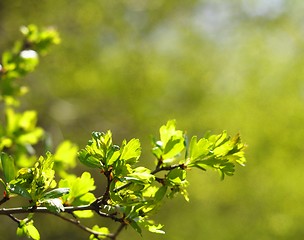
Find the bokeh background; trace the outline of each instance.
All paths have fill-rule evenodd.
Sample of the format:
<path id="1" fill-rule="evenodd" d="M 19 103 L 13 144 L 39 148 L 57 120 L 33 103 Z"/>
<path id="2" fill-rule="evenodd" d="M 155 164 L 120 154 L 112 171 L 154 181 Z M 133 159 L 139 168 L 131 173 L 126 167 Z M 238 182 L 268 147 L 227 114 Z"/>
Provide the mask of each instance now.
<path id="1" fill-rule="evenodd" d="M 154 162 L 150 150 L 150 135 L 158 135 L 158 128 L 169 119 L 176 119 L 179 128 L 187 131 L 189 135 L 203 136 L 208 129 L 217 134 L 225 128 L 232 135 L 239 132 L 248 145 L 247 154 L 248 162 L 246 168 L 238 167 L 235 176 L 222 181 L 214 171 L 204 173 L 193 170 L 189 173 L 190 203 L 185 202 L 181 196 L 167 202 L 154 218 L 165 225 L 166 235 L 153 235 L 144 231 L 143 239 L 198 240 L 202 239 L 223 240 L 244 239 L 248 240 L 293 239 L 302 239 L 304 235 L 303 175 L 304 163 L 304 1 L 270 0 L 129 0 L 117 1 L 95 0 L 56 0 L 52 1 L 40 0 L 0 0 L 0 53 L 11 47 L 15 39 L 20 38 L 19 26 L 32 23 L 42 26 L 55 26 L 60 33 L 63 42 L 54 48 L 48 56 L 42 59 L 38 69 L 23 80 L 32 89 L 25 99 L 23 107 L 38 110 L 41 125 L 53 136 L 54 145 L 65 139 L 70 139 L 82 147 L 86 144 L 92 130 L 104 131 L 110 128 L 117 143 L 126 138 L 140 138 L 143 145 L 143 164 L 149 166 Z M 40 216 L 36 222 L 43 239 L 87 239 L 87 234 L 79 229 L 51 216 Z M 8 218 L 0 217 L 0 239 L 15 239 L 15 226 Z M 131 228 L 121 234 L 120 240 L 141 239 Z M 99 225 L 107 224 L 104 219 L 97 219 Z M 76 169 L 79 173 L 87 168 Z"/>

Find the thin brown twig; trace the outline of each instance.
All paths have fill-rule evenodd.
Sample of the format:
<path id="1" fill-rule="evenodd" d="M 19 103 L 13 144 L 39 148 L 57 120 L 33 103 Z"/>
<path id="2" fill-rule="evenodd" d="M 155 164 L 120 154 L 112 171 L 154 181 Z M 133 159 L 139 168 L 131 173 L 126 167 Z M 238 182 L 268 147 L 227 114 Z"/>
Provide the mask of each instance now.
<path id="1" fill-rule="evenodd" d="M 3 197 L 0 201 L 0 205 L 1 205 L 8 201 L 9 199 L 9 197 L 5 197 L 7 196 Z"/>
<path id="2" fill-rule="evenodd" d="M 119 227 L 114 234 L 110 237 L 112 240 L 116 240 L 117 237 L 121 232 L 127 224 L 124 222 L 122 222 Z"/>
<path id="3" fill-rule="evenodd" d="M 68 218 L 60 214 L 51 212 L 48 212 L 48 213 L 58 217 L 74 225 L 88 233 L 100 236 L 105 236 L 111 238 L 112 234 L 107 234 L 101 233 L 83 225 L 81 223 L 78 219 L 72 218 Z"/>
<path id="4" fill-rule="evenodd" d="M 19 224 L 21 221 L 21 220 L 15 217 L 11 214 L 6 215 L 9 217 L 14 221 Z"/>

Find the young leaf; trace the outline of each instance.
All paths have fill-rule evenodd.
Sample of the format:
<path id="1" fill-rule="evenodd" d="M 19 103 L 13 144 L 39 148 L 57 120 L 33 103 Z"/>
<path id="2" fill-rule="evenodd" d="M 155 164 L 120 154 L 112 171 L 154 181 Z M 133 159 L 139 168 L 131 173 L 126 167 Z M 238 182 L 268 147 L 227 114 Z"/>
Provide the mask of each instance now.
<path id="1" fill-rule="evenodd" d="M 3 170 L 4 177 L 6 182 L 9 182 L 15 178 L 16 172 L 15 168 L 14 159 L 10 156 L 3 152 L 0 155 L 1 162 Z"/>
<path id="2" fill-rule="evenodd" d="M 130 222 L 130 226 L 137 232 L 141 235 L 142 235 L 142 230 L 138 223 L 132 219 Z"/>
<path id="3" fill-rule="evenodd" d="M 62 197 L 64 195 L 69 193 L 70 189 L 68 188 L 57 188 L 43 194 L 41 198 L 41 200 L 44 200 L 57 198 Z"/>
<path id="4" fill-rule="evenodd" d="M 141 150 L 140 141 L 137 139 L 131 139 L 127 144 L 125 140 L 122 143 L 121 154 L 120 158 L 126 161 L 127 163 L 132 164 L 136 163 L 138 160 L 141 154 Z"/>
<path id="5" fill-rule="evenodd" d="M 53 154 L 55 165 L 55 169 L 58 171 L 66 170 L 66 169 L 75 167 L 76 165 L 76 159 L 78 148 L 78 146 L 69 141 L 64 141 L 58 146 L 54 155 Z"/>
<path id="6" fill-rule="evenodd" d="M 160 224 L 156 225 L 148 225 L 147 227 L 150 232 L 161 234 L 165 234 L 165 231 L 164 231 L 160 229 L 164 226 Z"/>
<path id="7" fill-rule="evenodd" d="M 192 162 L 202 158 L 210 153 L 209 147 L 210 149 L 210 143 L 207 139 L 203 138 L 198 141 L 197 140 L 197 136 L 193 136 L 191 140 L 189 148 L 190 156 L 190 161 Z"/>
<path id="8" fill-rule="evenodd" d="M 105 239 L 108 237 L 106 236 L 110 234 L 110 233 L 109 229 L 105 227 L 99 227 L 98 225 L 94 225 L 96 226 L 93 226 L 92 230 L 93 230 L 99 233 L 98 237 L 97 238 L 94 234 L 90 235 L 90 238 L 88 239 L 93 240 Z"/>
<path id="9" fill-rule="evenodd" d="M 170 164 L 174 161 L 176 156 L 177 156 L 184 150 L 185 146 L 185 139 L 183 135 L 183 132 L 179 130 L 176 130 L 175 124 L 175 120 L 169 120 L 166 125 L 161 126 L 160 131 L 160 141 L 154 141 L 153 153 L 158 159 L 162 159 L 164 164 Z"/>
<path id="10" fill-rule="evenodd" d="M 68 188 L 70 189 L 69 193 L 63 196 L 62 197 L 64 203 L 70 205 L 74 205 L 89 204 L 95 200 L 95 196 L 91 193 L 89 192 L 95 190 L 94 180 L 88 172 L 84 172 L 81 176 L 82 177 L 75 177 L 71 176 L 65 179 L 59 181 L 59 187 L 64 188 Z"/>
<path id="11" fill-rule="evenodd" d="M 30 225 L 26 225 L 26 227 L 27 235 L 33 239 L 34 240 L 38 240 L 40 239 L 40 235 L 37 229 L 33 224 L 28 224 Z"/>
<path id="12" fill-rule="evenodd" d="M 89 210 L 82 210 L 80 211 L 74 211 L 73 213 L 76 217 L 81 218 L 92 218 L 94 215 L 93 211 Z"/>
<path id="13" fill-rule="evenodd" d="M 40 239 L 40 235 L 38 231 L 34 225 L 33 224 L 33 220 L 30 220 L 30 218 L 26 218 L 22 220 L 21 220 L 19 224 L 16 232 L 17 236 L 21 236 L 19 237 L 25 236 L 34 240 L 38 240 Z"/>
<path id="14" fill-rule="evenodd" d="M 9 192 L 12 193 L 16 194 L 29 199 L 33 199 L 32 198 L 30 194 L 26 189 L 21 186 L 17 184 L 9 184 L 8 187 Z"/>
<path id="15" fill-rule="evenodd" d="M 50 211 L 56 213 L 61 213 L 59 212 L 64 211 L 64 207 L 62 203 L 62 200 L 58 198 L 53 198 L 55 199 L 47 199 L 40 202 L 43 206 L 44 206 Z"/>
<path id="16" fill-rule="evenodd" d="M 152 183 L 150 182 L 154 181 L 155 177 L 156 176 L 152 175 L 150 170 L 144 167 L 138 167 L 134 169 L 134 170 L 130 175 L 129 173 L 127 178 L 126 176 L 126 179 L 130 178 L 130 180 L 133 180 L 138 181 L 144 183 Z"/>
<path id="17" fill-rule="evenodd" d="M 95 157 L 88 154 L 86 150 L 83 149 L 78 152 L 78 158 L 80 161 L 80 162 L 89 167 L 94 168 L 101 168 L 102 166 L 101 162 L 100 161 L 100 160 Z"/>

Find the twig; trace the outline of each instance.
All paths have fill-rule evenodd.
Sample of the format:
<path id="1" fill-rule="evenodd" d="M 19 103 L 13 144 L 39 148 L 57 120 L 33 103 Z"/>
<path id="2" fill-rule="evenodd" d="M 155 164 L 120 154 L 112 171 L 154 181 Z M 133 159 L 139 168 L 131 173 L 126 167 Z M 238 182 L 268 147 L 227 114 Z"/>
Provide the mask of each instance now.
<path id="1" fill-rule="evenodd" d="M 0 209 L 0 215 L 5 215 L 11 218 L 11 219 L 19 224 L 21 220 L 20 220 L 12 215 L 12 214 L 33 213 L 41 213 L 50 214 L 60 218 L 70 223 L 91 234 L 107 237 L 111 239 L 115 239 L 115 238 L 121 230 L 118 229 L 115 233 L 116 234 L 106 234 L 95 231 L 90 228 L 83 225 L 81 223 L 78 219 L 74 218 L 70 218 L 66 217 L 61 214 L 49 211 L 46 207 L 39 207 L 35 208 L 29 207 L 25 208 L 20 207 L 16 208 L 4 208 Z M 89 205 L 84 205 L 82 206 L 73 206 L 65 207 L 64 210 L 65 213 L 73 214 L 74 211 L 88 210 L 92 210 L 98 213 L 99 216 L 110 218 L 115 221 L 120 222 L 125 225 L 124 221 L 123 223 L 123 218 L 118 218 L 111 214 L 104 213 L 100 211 L 96 211 L 95 206 Z"/>
<path id="2" fill-rule="evenodd" d="M 21 220 L 15 217 L 11 214 L 6 215 L 9 217 L 14 221 L 19 224 L 21 221 Z"/>
<path id="3" fill-rule="evenodd" d="M 180 168 L 185 169 L 186 167 L 187 166 L 183 163 L 181 164 L 177 164 L 169 166 L 159 167 L 155 169 L 155 170 L 150 173 L 154 175 L 157 173 L 161 171 L 168 171 L 172 170 L 176 168 Z"/>
<path id="4" fill-rule="evenodd" d="M 121 224 L 114 234 L 110 237 L 112 240 L 116 240 L 116 238 L 127 224 L 124 222 L 121 223 Z"/>
<path id="5" fill-rule="evenodd" d="M 0 205 L 1 205 L 8 201 L 9 199 L 9 197 L 5 197 L 7 196 L 3 197 L 0 201 Z"/>
<path id="6" fill-rule="evenodd" d="M 83 225 L 82 225 L 78 219 L 70 218 L 68 218 L 64 216 L 57 213 L 49 212 L 48 213 L 58 217 L 74 225 L 88 233 L 100 236 L 105 236 L 111 238 L 112 234 L 107 234 L 101 233 Z"/>

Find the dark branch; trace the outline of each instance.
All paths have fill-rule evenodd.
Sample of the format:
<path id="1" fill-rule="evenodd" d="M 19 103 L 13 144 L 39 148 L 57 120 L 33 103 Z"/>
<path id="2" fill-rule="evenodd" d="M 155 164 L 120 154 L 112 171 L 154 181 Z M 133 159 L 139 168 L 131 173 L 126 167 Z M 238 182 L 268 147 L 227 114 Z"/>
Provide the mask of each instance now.
<path id="1" fill-rule="evenodd" d="M 180 168 L 185 169 L 186 167 L 187 166 L 183 163 L 181 164 L 177 164 L 169 166 L 165 166 L 156 168 L 155 170 L 150 173 L 154 175 L 157 173 L 163 171 L 168 171 L 172 170 L 176 168 Z"/>
<path id="2" fill-rule="evenodd" d="M 74 217 L 74 211 L 78 211 L 89 210 L 95 211 L 99 216 L 109 218 L 117 222 L 121 222 L 122 227 L 117 230 L 114 234 L 104 234 L 97 231 L 92 230 L 92 229 L 81 224 L 81 223 L 78 219 L 74 218 L 70 218 L 66 217 L 59 213 L 52 212 L 45 207 L 38 207 L 34 208 L 30 207 L 25 208 L 21 207 L 15 208 L 4 208 L 0 209 L 0 215 L 5 215 L 11 218 L 11 219 L 19 224 L 21 220 L 20 220 L 12 215 L 14 214 L 31 213 L 41 213 L 50 214 L 60 218 L 68 222 L 89 233 L 98 236 L 103 236 L 107 237 L 111 239 L 115 239 L 116 237 L 126 224 L 124 222 L 123 218 L 119 218 L 114 215 L 116 214 L 110 214 L 102 212 L 98 209 L 96 209 L 96 206 L 90 205 L 85 205 L 81 206 L 71 206 L 65 207 L 63 213 L 65 213 L 72 214 Z"/>
<path id="3" fill-rule="evenodd" d="M 21 221 L 21 220 L 15 217 L 11 214 L 6 215 L 9 217 L 14 221 L 19 224 Z"/>
<path id="4" fill-rule="evenodd" d="M 116 240 L 116 238 L 127 224 L 124 222 L 121 223 L 121 224 L 114 234 L 110 237 L 112 240 Z"/>
<path id="5" fill-rule="evenodd" d="M 105 234 L 92 230 L 92 229 L 85 226 L 81 224 L 79 220 L 74 218 L 68 218 L 62 215 L 56 213 L 50 212 L 48 212 L 48 213 L 58 217 L 74 225 L 88 233 L 93 234 L 97 236 L 105 236 L 111 238 L 112 236 L 112 234 Z"/>
<path id="6" fill-rule="evenodd" d="M 8 201 L 9 199 L 9 197 L 5 197 L 7 196 L 3 197 L 0 201 L 0 205 L 1 205 Z"/>

